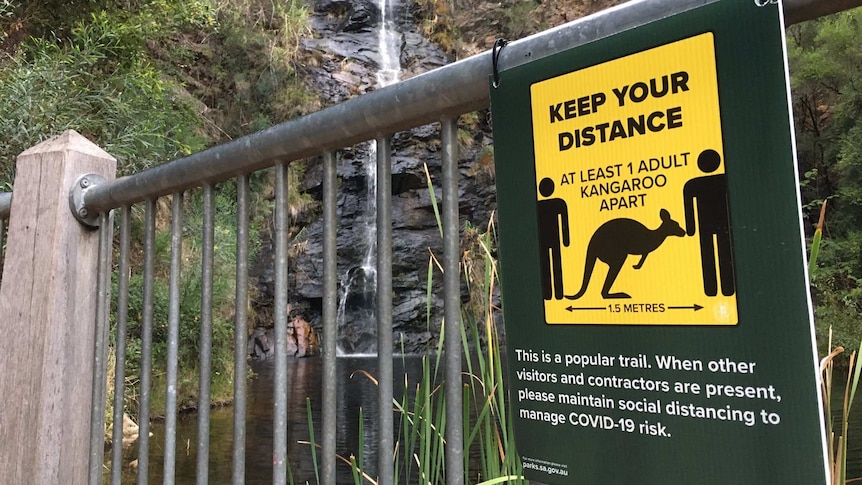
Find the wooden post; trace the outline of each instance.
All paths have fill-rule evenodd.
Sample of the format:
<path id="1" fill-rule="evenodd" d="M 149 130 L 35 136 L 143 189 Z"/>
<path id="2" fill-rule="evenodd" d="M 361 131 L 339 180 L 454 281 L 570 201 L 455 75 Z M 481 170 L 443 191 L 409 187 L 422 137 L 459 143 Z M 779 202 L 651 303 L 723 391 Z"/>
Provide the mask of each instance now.
<path id="1" fill-rule="evenodd" d="M 72 216 L 68 198 L 69 190 L 79 175 L 97 173 L 110 181 L 116 174 L 116 159 L 71 129 L 18 155 L 0 297 L 0 444 L 0 476 L 5 484 L 86 484 L 88 475 L 89 427 L 92 396 L 99 232 L 87 229 Z"/>

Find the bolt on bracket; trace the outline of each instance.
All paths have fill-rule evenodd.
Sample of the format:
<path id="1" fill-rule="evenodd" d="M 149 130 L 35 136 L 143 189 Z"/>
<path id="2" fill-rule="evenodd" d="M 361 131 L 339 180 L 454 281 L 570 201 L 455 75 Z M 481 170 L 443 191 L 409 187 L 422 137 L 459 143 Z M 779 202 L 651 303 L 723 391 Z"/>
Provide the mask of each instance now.
<path id="1" fill-rule="evenodd" d="M 69 199 L 70 209 L 74 217 L 82 224 L 92 229 L 100 228 L 100 213 L 92 213 L 84 206 L 84 196 L 87 191 L 93 187 L 106 182 L 106 180 L 103 176 L 96 174 L 86 174 L 79 177 L 71 187 L 69 193 Z"/>

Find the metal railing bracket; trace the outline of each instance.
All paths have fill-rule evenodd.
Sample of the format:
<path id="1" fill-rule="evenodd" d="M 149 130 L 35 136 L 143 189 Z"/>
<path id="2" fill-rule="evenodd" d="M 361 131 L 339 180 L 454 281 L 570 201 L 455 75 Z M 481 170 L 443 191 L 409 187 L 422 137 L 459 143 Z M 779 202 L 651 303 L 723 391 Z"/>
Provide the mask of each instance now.
<path id="1" fill-rule="evenodd" d="M 80 223 L 89 228 L 96 229 L 100 227 L 100 222 L 99 213 L 89 211 L 85 205 L 84 200 L 85 192 L 107 181 L 102 175 L 91 173 L 80 176 L 71 187 L 69 193 L 69 199 L 70 209 L 73 215 Z"/>

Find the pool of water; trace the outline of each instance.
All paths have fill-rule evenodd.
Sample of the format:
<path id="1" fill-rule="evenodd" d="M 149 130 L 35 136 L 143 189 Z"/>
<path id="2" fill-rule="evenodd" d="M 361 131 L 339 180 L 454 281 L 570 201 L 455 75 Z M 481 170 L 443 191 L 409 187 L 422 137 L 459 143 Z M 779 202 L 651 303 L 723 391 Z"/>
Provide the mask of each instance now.
<path id="1" fill-rule="evenodd" d="M 376 475 L 377 454 L 376 450 L 377 388 L 360 370 L 377 375 L 376 358 L 339 358 L 337 366 L 337 386 L 338 392 L 336 452 L 342 457 L 359 456 L 360 443 L 364 444 L 363 452 L 366 471 L 372 476 Z M 294 483 L 316 483 L 310 445 L 301 443 L 310 441 L 306 396 L 311 400 L 311 413 L 318 443 L 321 430 L 321 389 L 323 362 L 321 358 L 290 359 L 287 370 L 288 387 L 288 455 Z M 272 422 L 274 363 L 268 361 L 253 365 L 255 376 L 248 384 L 246 459 L 246 483 L 250 485 L 272 483 L 272 451 L 273 431 Z M 233 433 L 233 407 L 212 409 L 210 434 L 209 483 L 214 485 L 231 484 Z M 180 414 L 177 426 L 176 484 L 195 484 L 197 421 L 196 413 Z M 152 426 L 153 435 L 150 439 L 150 483 L 162 483 L 163 473 L 164 425 L 157 420 Z M 412 383 L 421 379 L 422 362 L 420 357 L 396 357 L 394 365 L 396 399 L 402 393 L 405 372 Z M 337 484 L 354 484 L 350 466 L 339 461 L 337 465 Z M 134 472 L 127 465 L 123 483 L 134 483 Z M 128 463 L 136 458 L 136 450 L 127 450 L 123 462 Z M 360 410 L 364 424 L 361 438 L 359 434 Z"/>
<path id="2" fill-rule="evenodd" d="M 847 453 L 847 480 L 862 478 L 862 389 L 858 389 L 850 413 L 851 417 L 848 427 L 848 433 L 849 439 Z M 840 433 L 838 429 L 840 425 L 840 420 L 844 397 L 844 389 L 843 385 L 846 375 L 839 379 L 837 375 L 835 378 L 835 388 L 832 395 L 832 413 L 835 418 L 834 422 L 835 430 Z"/>
<path id="3" fill-rule="evenodd" d="M 337 384 L 338 394 L 336 451 L 342 457 L 358 456 L 360 444 L 365 444 L 362 451 L 369 476 L 376 476 L 376 454 L 377 388 L 360 370 L 377 375 L 376 358 L 339 358 L 337 366 Z M 311 414 L 318 440 L 321 428 L 321 405 L 322 358 L 291 359 L 288 364 L 288 452 L 294 483 L 316 483 L 310 445 L 301 443 L 310 440 L 306 396 L 311 400 Z M 272 483 L 272 418 L 274 363 L 269 361 L 252 366 L 256 376 L 248 382 L 246 461 L 246 483 L 251 485 Z M 211 410 L 211 440 L 209 464 L 209 483 L 214 485 L 231 484 L 233 433 L 233 408 L 225 407 Z M 179 416 L 177 430 L 176 484 L 195 484 L 196 458 L 197 415 L 190 413 Z M 862 391 L 856 397 L 849 430 L 850 442 L 848 448 L 848 479 L 862 478 Z M 164 425 L 157 421 L 152 426 L 153 435 L 150 441 L 150 483 L 162 483 L 163 469 Z M 421 357 L 397 357 L 394 366 L 396 398 L 401 395 L 404 384 L 403 374 L 407 374 L 411 389 L 421 377 Z M 350 467 L 339 460 L 337 467 L 337 484 L 354 484 Z M 833 399 L 836 416 L 843 400 L 843 390 L 836 384 Z M 134 483 L 134 473 L 127 466 L 123 483 Z M 134 450 L 128 450 L 123 460 L 127 463 L 136 458 Z M 359 433 L 360 409 L 364 424 L 361 437 Z"/>

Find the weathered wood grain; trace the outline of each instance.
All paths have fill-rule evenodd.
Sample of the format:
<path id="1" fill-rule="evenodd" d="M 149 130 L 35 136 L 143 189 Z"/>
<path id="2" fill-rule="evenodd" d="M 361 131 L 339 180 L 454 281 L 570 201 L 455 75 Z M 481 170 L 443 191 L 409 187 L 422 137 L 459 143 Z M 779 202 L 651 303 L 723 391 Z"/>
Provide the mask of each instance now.
<path id="1" fill-rule="evenodd" d="M 80 174 L 97 173 L 109 180 L 115 178 L 116 160 L 73 130 L 24 151 L 17 159 L 17 173 L 7 237 L 7 249 L 0 292 L 0 421 L 0 475 L 6 484 L 85 484 L 87 479 L 89 431 L 96 310 L 98 250 L 99 233 L 85 228 L 74 218 L 69 208 L 68 191 Z"/>

